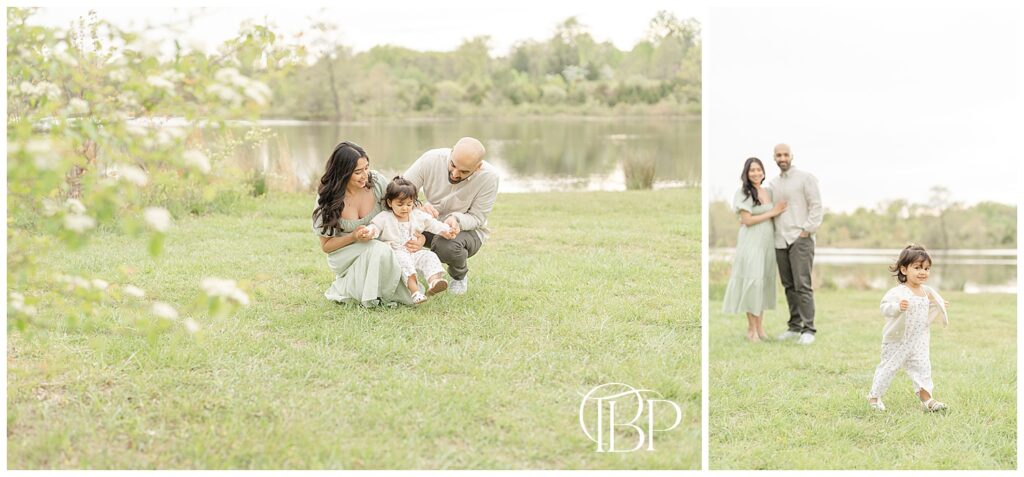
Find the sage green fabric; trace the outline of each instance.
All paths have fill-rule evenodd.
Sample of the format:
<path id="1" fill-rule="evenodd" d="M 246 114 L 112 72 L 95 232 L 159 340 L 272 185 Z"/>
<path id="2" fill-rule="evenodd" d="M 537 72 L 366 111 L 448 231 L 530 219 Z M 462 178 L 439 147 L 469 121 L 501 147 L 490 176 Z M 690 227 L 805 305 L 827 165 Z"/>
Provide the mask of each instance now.
<path id="1" fill-rule="evenodd" d="M 763 311 L 775 309 L 776 303 L 776 277 L 777 269 L 775 253 L 773 220 L 767 220 L 751 226 L 740 225 L 737 243 L 732 265 L 732 270 L 723 301 L 723 312 L 732 314 L 737 313 L 752 313 L 760 316 Z M 735 193 L 733 204 L 734 210 L 738 215 L 742 209 L 754 215 L 764 214 L 774 207 L 772 202 L 755 206 L 752 197 L 745 197 L 742 188 Z M 773 192 L 768 189 L 770 198 Z"/>
<path id="2" fill-rule="evenodd" d="M 380 306 L 413 305 L 412 299 L 407 287 L 402 282 L 401 269 L 389 245 L 377 239 L 365 242 L 356 242 L 341 248 L 327 255 L 327 264 L 335 275 L 334 281 L 324 294 L 330 300 L 345 303 L 353 303 L 368 307 Z M 340 235 L 350 233 L 360 225 L 366 226 L 383 208 L 381 203 L 388 181 L 379 172 L 371 171 L 374 181 L 373 191 L 378 202 L 370 213 L 358 220 L 339 219 L 340 232 L 333 235 Z M 319 228 L 320 220 L 314 220 L 313 229 L 318 235 L 322 235 Z"/>

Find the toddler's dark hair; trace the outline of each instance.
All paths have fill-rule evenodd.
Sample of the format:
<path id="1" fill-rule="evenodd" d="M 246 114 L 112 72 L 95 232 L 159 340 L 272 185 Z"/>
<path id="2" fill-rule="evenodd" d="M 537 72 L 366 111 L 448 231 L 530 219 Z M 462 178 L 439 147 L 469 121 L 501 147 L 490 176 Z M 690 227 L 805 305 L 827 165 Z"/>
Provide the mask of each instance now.
<path id="1" fill-rule="evenodd" d="M 416 206 L 421 204 L 418 198 L 418 191 L 416 186 L 410 181 L 399 176 L 395 176 L 392 181 L 388 185 L 383 199 L 384 205 L 388 210 L 392 210 L 390 202 L 394 200 L 399 200 L 411 198 Z"/>
<path id="2" fill-rule="evenodd" d="M 931 266 L 932 260 L 929 254 L 923 246 L 914 244 L 910 244 L 902 250 L 895 264 L 888 268 L 894 275 L 899 283 L 906 283 L 907 277 L 900 269 L 919 262 L 926 262 Z"/>

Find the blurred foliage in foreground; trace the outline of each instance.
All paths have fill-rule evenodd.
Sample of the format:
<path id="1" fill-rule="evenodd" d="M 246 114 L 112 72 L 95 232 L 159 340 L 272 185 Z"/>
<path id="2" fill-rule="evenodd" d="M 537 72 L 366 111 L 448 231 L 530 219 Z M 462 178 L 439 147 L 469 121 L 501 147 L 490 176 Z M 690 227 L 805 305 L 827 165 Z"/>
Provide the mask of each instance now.
<path id="1" fill-rule="evenodd" d="M 229 121 L 258 117 L 273 99 L 268 83 L 301 62 L 301 51 L 280 45 L 272 31 L 258 26 L 246 26 L 214 56 L 180 51 L 170 59 L 161 58 L 157 48 L 137 33 L 122 30 L 91 15 L 65 30 L 32 25 L 32 9 L 8 8 L 7 15 L 8 264 L 8 324 L 23 330 L 30 324 L 46 327 L 62 325 L 34 320 L 41 306 L 57 308 L 70 324 L 89 316 L 95 304 L 121 301 L 157 318 L 146 323 L 149 331 L 165 329 L 173 322 L 192 332 L 197 326 L 190 313 L 223 314 L 249 302 L 246 293 L 232 280 L 210 277 L 200 284 L 196 302 L 183 306 L 149 300 L 160 291 L 146 291 L 130 284 L 134 268 L 125 266 L 117 277 L 60 274 L 40 266 L 34 256 L 43 251 L 80 248 L 97 229 L 117 230 L 148 242 L 151 255 L 160 255 L 164 238 L 177 215 L 228 209 L 241 193 L 238 180 L 217 165 L 235 149 L 253 144 L 265 134 L 260 129 L 228 128 Z"/>

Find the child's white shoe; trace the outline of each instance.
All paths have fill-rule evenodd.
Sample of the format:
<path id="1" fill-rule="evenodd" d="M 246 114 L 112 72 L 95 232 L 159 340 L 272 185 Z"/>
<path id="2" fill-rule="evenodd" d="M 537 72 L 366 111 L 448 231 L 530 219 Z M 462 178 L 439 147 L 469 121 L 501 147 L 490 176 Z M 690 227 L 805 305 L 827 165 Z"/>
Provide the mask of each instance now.
<path id="1" fill-rule="evenodd" d="M 932 398 L 922 402 L 922 406 L 924 410 L 930 412 L 934 412 L 941 411 L 947 409 L 947 406 L 943 403 Z"/>
<path id="2" fill-rule="evenodd" d="M 413 304 L 417 305 L 423 303 L 429 298 L 421 292 L 417 291 L 412 296 L 412 298 Z"/>
<path id="3" fill-rule="evenodd" d="M 881 400 L 882 399 L 877 399 L 876 401 L 872 402 L 869 401 L 869 405 L 870 409 L 877 411 L 885 411 L 886 409 L 885 405 L 884 404 Z"/>

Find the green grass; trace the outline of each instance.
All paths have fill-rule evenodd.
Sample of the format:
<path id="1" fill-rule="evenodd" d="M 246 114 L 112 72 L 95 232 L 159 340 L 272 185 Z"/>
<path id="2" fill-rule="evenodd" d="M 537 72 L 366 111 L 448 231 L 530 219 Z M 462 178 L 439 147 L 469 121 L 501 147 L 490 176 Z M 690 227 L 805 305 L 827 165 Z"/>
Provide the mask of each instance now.
<path id="1" fill-rule="evenodd" d="M 40 260 L 64 272 L 110 278 L 125 264 L 134 269 L 130 282 L 147 290 L 148 298 L 183 307 L 195 298 L 201 278 L 213 276 L 248 282 L 253 304 L 226 318 L 195 317 L 204 328 L 194 336 L 177 327 L 150 344 L 133 323 L 153 318 L 123 302 L 107 301 L 79 325 L 8 333 L 8 464 L 12 469 L 63 468 L 700 468 L 700 236 L 699 189 L 633 192 L 501 195 L 492 215 L 493 237 L 471 261 L 470 292 L 462 297 L 442 295 L 417 308 L 365 309 L 328 302 L 322 294 L 333 278 L 309 224 L 311 198 L 300 195 L 271 195 L 243 201 L 236 213 L 179 219 L 168 237 L 162 257 L 149 258 L 144 242 L 113 234 L 99 234 L 82 251 L 40 250 Z M 679 429 L 658 435 L 657 451 L 616 454 L 598 453 L 579 428 L 577 411 L 582 393 L 609 381 L 653 389 L 681 405 L 686 416 Z M 40 318 L 64 322 L 43 305 Z"/>
<path id="2" fill-rule="evenodd" d="M 830 291 L 816 293 L 816 342 L 807 348 L 792 341 L 749 344 L 745 341 L 746 317 L 721 314 L 721 296 L 710 299 L 709 402 L 709 464 L 711 469 L 1016 469 L 1016 295 L 973 295 L 943 292 L 944 298 L 952 302 L 949 327 L 932 326 L 931 348 L 935 397 L 951 406 L 944 414 L 923 413 L 907 376 L 901 370 L 883 399 L 888 409 L 883 413 L 870 412 L 865 401 L 879 357 L 883 320 L 877 308 L 883 291 Z M 788 314 L 781 287 L 778 308 L 765 314 L 766 329 L 771 337 L 785 331 Z"/>

